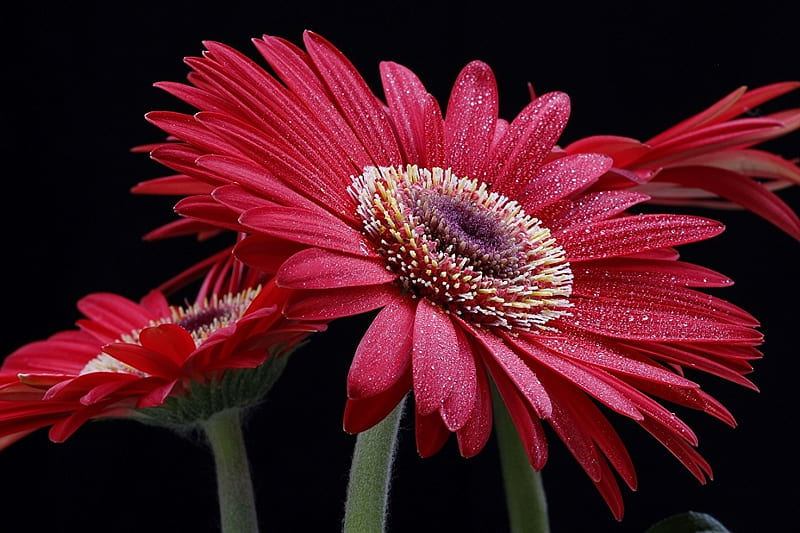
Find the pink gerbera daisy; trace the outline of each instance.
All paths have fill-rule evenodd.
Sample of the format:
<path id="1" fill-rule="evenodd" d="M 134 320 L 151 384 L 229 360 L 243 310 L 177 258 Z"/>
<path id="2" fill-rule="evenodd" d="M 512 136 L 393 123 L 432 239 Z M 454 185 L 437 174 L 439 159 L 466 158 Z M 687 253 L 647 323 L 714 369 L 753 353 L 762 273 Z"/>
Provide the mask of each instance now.
<path id="1" fill-rule="evenodd" d="M 411 70 L 392 62 L 380 64 L 385 100 L 374 95 L 349 61 L 321 36 L 306 32 L 305 51 L 276 36 L 253 40 L 275 76 L 230 47 L 209 41 L 203 56 L 185 60 L 192 69 L 188 84 L 164 83 L 159 85 L 200 110 L 195 115 L 153 111 L 147 118 L 173 137 L 169 142 L 152 147 L 152 157 L 181 174 L 140 185 L 138 192 L 192 194 L 176 206 L 185 219 L 153 234 L 159 236 L 229 229 L 249 233 L 235 248 L 242 261 L 275 274 L 277 285 L 295 290 L 285 311 L 290 318 L 317 321 L 377 311 L 354 356 L 347 382 L 346 431 L 360 432 L 376 424 L 413 390 L 417 448 L 422 457 L 436 453 L 454 432 L 463 456 L 473 456 L 485 446 L 492 429 L 492 386 L 496 388 L 519 433 L 533 468 L 542 469 L 549 453 L 543 423 L 549 424 L 583 467 L 618 518 L 623 508 L 617 476 L 633 489 L 637 479 L 627 450 L 606 416 L 612 413 L 630 418 L 664 444 L 702 483 L 712 471 L 696 450 L 697 436 L 661 401 L 700 410 L 733 425 L 733 416 L 682 370 L 704 371 L 754 389 L 746 377 L 761 341 L 756 322 L 746 311 L 696 289 L 730 285 L 727 277 L 680 260 L 675 247 L 713 237 L 724 229 L 717 221 L 692 216 L 628 213 L 629 209 L 648 198 L 645 194 L 600 186 L 613 161 L 604 154 L 552 154 L 571 109 L 567 95 L 557 92 L 539 95 L 509 122 L 498 117 L 498 90 L 490 67 L 477 60 L 460 72 L 444 111 Z"/>
<path id="2" fill-rule="evenodd" d="M 193 304 L 170 306 L 161 290 L 153 290 L 138 303 L 113 293 L 93 293 L 78 301 L 78 309 L 86 316 L 77 322 L 79 329 L 60 332 L 45 340 L 24 345 L 6 357 L 0 370 L 0 448 L 40 428 L 50 427 L 49 436 L 55 443 L 64 441 L 90 419 L 129 418 L 172 427 L 199 424 L 220 410 L 244 407 L 258 400 L 268 389 L 285 362 L 285 355 L 310 334 L 323 328 L 317 323 L 287 321 L 280 311 L 289 293 L 254 271 L 228 259 L 211 268 Z"/>

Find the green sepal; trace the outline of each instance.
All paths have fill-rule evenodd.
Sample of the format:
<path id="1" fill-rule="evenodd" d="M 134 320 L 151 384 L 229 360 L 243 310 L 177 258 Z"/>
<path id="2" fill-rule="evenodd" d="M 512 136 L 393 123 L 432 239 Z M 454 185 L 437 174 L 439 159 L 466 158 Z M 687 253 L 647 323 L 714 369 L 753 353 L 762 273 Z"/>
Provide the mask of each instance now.
<path id="1" fill-rule="evenodd" d="M 168 396 L 163 404 L 157 407 L 138 409 L 136 417 L 140 422 L 161 426 L 174 428 L 191 427 L 208 419 L 213 415 L 222 411 L 235 408 L 240 409 L 256 404 L 266 395 L 283 372 L 290 354 L 276 349 L 262 364 L 255 368 L 229 369 L 207 383 L 194 382 L 189 385 L 186 394 Z"/>
<path id="2" fill-rule="evenodd" d="M 732 533 L 726 528 L 720 522 L 708 514 L 690 511 L 688 512 L 674 515 L 659 522 L 647 529 L 645 533 Z"/>

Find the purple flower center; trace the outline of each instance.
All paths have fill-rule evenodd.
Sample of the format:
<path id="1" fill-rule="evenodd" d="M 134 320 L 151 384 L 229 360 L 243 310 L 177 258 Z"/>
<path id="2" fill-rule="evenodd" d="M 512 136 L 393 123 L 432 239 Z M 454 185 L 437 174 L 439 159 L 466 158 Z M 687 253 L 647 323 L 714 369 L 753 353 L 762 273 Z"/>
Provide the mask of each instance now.
<path id="1" fill-rule="evenodd" d="M 406 167 L 367 167 L 362 175 L 354 178 L 349 190 L 357 205 L 356 209 L 364 224 L 364 234 L 373 242 L 376 251 L 386 259 L 388 269 L 397 274 L 397 284 L 414 298 L 425 298 L 441 307 L 445 312 L 452 313 L 476 325 L 525 330 L 544 328 L 547 322 L 567 313 L 572 287 L 572 274 L 564 252 L 538 220 L 526 214 L 517 203 L 499 194 L 488 191 L 486 185 L 476 180 L 458 177 L 441 168 L 421 169 L 410 165 Z"/>

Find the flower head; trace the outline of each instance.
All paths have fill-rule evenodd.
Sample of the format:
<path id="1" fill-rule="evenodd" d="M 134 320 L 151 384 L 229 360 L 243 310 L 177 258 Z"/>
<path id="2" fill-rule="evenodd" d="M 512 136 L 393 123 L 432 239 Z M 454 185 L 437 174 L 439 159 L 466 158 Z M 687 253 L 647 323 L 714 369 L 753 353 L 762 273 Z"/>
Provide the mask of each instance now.
<path id="1" fill-rule="evenodd" d="M 795 160 L 789 160 L 754 146 L 784 136 L 800 128 L 800 109 L 789 109 L 758 116 L 742 116 L 764 104 L 800 87 L 800 82 L 781 82 L 750 90 L 740 87 L 707 109 L 677 124 L 644 142 L 630 138 L 610 135 L 591 136 L 571 143 L 564 148 L 564 153 L 572 154 L 584 151 L 606 154 L 615 160 L 607 178 L 621 187 L 632 187 L 651 196 L 650 203 L 718 208 L 741 207 L 749 210 L 775 225 L 796 239 L 800 240 L 800 218 L 774 191 L 800 184 L 800 168 Z"/>
<path id="2" fill-rule="evenodd" d="M 553 154 L 571 107 L 567 95 L 557 92 L 539 95 L 510 122 L 499 118 L 497 89 L 491 68 L 479 61 L 470 62 L 459 74 L 444 112 L 412 72 L 396 63 L 381 63 L 385 102 L 372 93 L 350 62 L 323 37 L 307 32 L 304 51 L 279 38 L 269 36 L 253 41 L 277 77 L 229 47 L 211 41 L 202 57 L 186 60 L 192 69 L 190 84 L 164 83 L 159 85 L 199 109 L 199 113 L 152 112 L 147 118 L 174 138 L 151 148 L 152 157 L 181 174 L 139 185 L 138 192 L 188 195 L 175 208 L 186 218 L 153 236 L 232 230 L 248 233 L 234 251 L 244 262 L 276 274 L 277 285 L 293 289 L 286 311 L 290 318 L 317 321 L 374 311 L 378 312 L 357 348 L 348 376 L 344 426 L 352 433 L 374 426 L 413 389 L 417 448 L 422 457 L 436 453 L 454 432 L 463 456 L 473 456 L 485 446 L 492 429 L 492 387 L 496 387 L 519 432 L 533 467 L 543 468 L 549 450 L 543 423 L 550 424 L 596 485 L 617 517 L 623 513 L 617 475 L 631 488 L 637 481 L 630 456 L 606 416 L 612 412 L 632 419 L 664 444 L 702 483 L 711 471 L 698 452 L 696 435 L 662 401 L 697 409 L 733 425 L 732 415 L 684 372 L 704 371 L 752 388 L 746 377 L 761 340 L 756 321 L 744 310 L 696 289 L 730 285 L 727 277 L 680 260 L 675 247 L 713 237 L 724 229 L 718 222 L 694 216 L 628 213 L 633 206 L 649 198 L 641 193 L 602 185 L 600 178 L 612 169 L 613 159 L 599 153 Z"/>
<path id="3" fill-rule="evenodd" d="M 194 302 L 183 306 L 170 305 L 161 290 L 153 290 L 138 303 L 113 293 L 93 293 L 78 301 L 78 309 L 86 316 L 78 321 L 78 329 L 59 332 L 47 339 L 22 346 L 7 357 L 0 369 L 0 446 L 6 446 L 37 429 L 50 426 L 50 440 L 62 442 L 88 420 L 122 416 L 162 425 L 193 425 L 224 409 L 246 406 L 258 400 L 269 388 L 285 362 L 285 355 L 312 332 L 321 330 L 323 326 L 312 322 L 298 323 L 286 320 L 280 312 L 289 292 L 230 258 L 217 263 L 207 274 Z"/>

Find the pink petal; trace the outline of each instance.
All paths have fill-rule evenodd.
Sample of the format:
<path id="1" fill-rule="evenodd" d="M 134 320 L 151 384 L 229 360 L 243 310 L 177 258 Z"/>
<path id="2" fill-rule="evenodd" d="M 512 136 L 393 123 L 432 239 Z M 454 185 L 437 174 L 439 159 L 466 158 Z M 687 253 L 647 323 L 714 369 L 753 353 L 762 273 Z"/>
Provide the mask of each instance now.
<path id="1" fill-rule="evenodd" d="M 90 405 L 108 399 L 121 389 L 127 386 L 132 382 L 142 380 L 138 375 L 118 373 L 112 376 L 108 376 L 107 380 L 99 385 L 94 387 L 79 400 L 84 405 Z"/>
<path id="2" fill-rule="evenodd" d="M 721 150 L 686 159 L 681 162 L 681 166 L 709 166 L 724 169 L 753 177 L 760 177 L 778 180 L 784 180 L 796 184 L 800 184 L 800 167 L 796 164 L 772 153 L 761 150 L 751 149 L 738 149 L 734 150 Z"/>
<path id="3" fill-rule="evenodd" d="M 106 328 L 110 336 L 116 338 L 122 333 L 129 333 L 140 328 L 156 318 L 149 313 L 136 303 L 121 296 L 111 293 L 94 293 L 81 298 L 77 304 L 78 309 L 88 318 Z"/>
<path id="4" fill-rule="evenodd" d="M 49 436 L 52 441 L 58 443 L 63 442 L 67 439 L 81 426 L 90 419 L 100 415 L 109 406 L 104 403 L 99 403 L 79 409 L 67 417 L 54 424 L 49 431 Z"/>
<path id="5" fill-rule="evenodd" d="M 578 154 L 565 156 L 555 160 L 539 168 L 535 175 L 530 182 L 522 186 L 515 198 L 530 212 L 536 211 L 587 188 L 611 167 L 612 159 L 596 154 Z"/>
<path id="6" fill-rule="evenodd" d="M 174 208 L 175 212 L 182 216 L 192 220 L 201 227 L 207 226 L 236 231 L 242 231 L 242 226 L 238 220 L 240 213 L 226 205 L 218 201 L 213 196 L 203 195 L 201 196 L 189 196 L 178 201 Z M 152 233 L 151 238 L 163 238 L 164 230 Z M 270 205 L 269 201 L 261 200 L 260 205 Z M 224 187 L 239 187 L 234 185 Z"/>
<path id="7" fill-rule="evenodd" d="M 617 521 L 622 521 L 624 510 L 624 501 L 619 486 L 613 473 L 604 460 L 599 463 L 601 471 L 600 480 L 594 484 L 597 490 L 598 490 Z"/>
<path id="8" fill-rule="evenodd" d="M 415 412 L 415 436 L 417 451 L 421 458 L 430 457 L 439 451 L 445 444 L 451 433 L 444 424 L 437 413 L 426 415 L 420 414 L 418 407 Z"/>
<path id="9" fill-rule="evenodd" d="M 698 130 L 694 130 L 654 146 L 652 150 L 630 165 L 630 169 L 655 168 L 701 154 L 731 147 L 746 147 L 775 137 L 781 134 L 784 130 L 782 123 L 775 118 L 746 118 L 722 123 Z"/>
<path id="10" fill-rule="evenodd" d="M 586 153 L 600 153 L 608 156 L 612 158 L 614 162 L 614 166 L 623 168 L 636 159 L 649 151 L 651 147 L 635 139 L 624 137 L 608 135 L 597 135 L 578 140 L 566 146 L 563 150 L 569 154 Z"/>
<path id="11" fill-rule="evenodd" d="M 183 365 L 196 348 L 196 342 L 188 331 L 179 325 L 167 323 L 152 327 L 145 328 L 139 332 L 139 340 L 143 348 L 155 351 L 161 355 L 171 360 L 175 365 L 179 367 Z"/>
<path id="12" fill-rule="evenodd" d="M 756 386 L 749 380 L 741 375 L 752 371 L 752 366 L 745 361 L 737 359 L 723 358 L 723 360 L 718 360 L 716 355 L 706 350 L 702 350 L 684 345 L 674 345 L 660 344 L 654 345 L 638 342 L 631 348 L 649 355 L 657 360 L 676 364 L 680 366 L 710 373 L 753 390 L 758 390 Z"/>
<path id="13" fill-rule="evenodd" d="M 380 311 L 362 338 L 357 348 L 351 364 L 347 379 L 347 396 L 352 399 L 367 398 L 382 393 L 394 384 L 403 376 L 411 373 L 413 331 L 415 316 L 415 309 L 408 300 L 397 300 L 390 303 Z"/>
<path id="14" fill-rule="evenodd" d="M 78 375 L 88 362 L 96 356 L 102 344 L 85 333 L 72 331 L 69 336 L 56 335 L 44 341 L 36 341 L 20 347 L 4 359 L 2 367 L 3 371 L 16 374 L 23 373 L 62 373 L 66 375 Z"/>
<path id="15" fill-rule="evenodd" d="M 698 385 L 661 367 L 646 363 L 633 358 L 628 354 L 605 341 L 599 337 L 591 337 L 579 334 L 547 338 L 537 338 L 536 342 L 546 348 L 566 357 L 585 364 L 608 370 L 618 374 L 637 377 L 644 380 L 656 382 L 678 388 L 696 388 Z"/>
<path id="16" fill-rule="evenodd" d="M 713 477 L 711 467 L 693 447 L 678 433 L 662 426 L 651 420 L 646 420 L 639 423 L 650 433 L 680 461 L 695 477 L 700 483 L 705 484 L 709 478 Z"/>
<path id="17" fill-rule="evenodd" d="M 318 212 L 300 208 L 274 206 L 262 208 L 254 208 L 241 215 L 239 222 L 255 231 L 262 232 L 272 236 L 323 248 L 335 250 L 356 255 L 367 256 L 371 247 L 364 238 L 361 233 L 332 217 L 321 217 Z"/>
<path id="18" fill-rule="evenodd" d="M 486 348 L 489 355 L 492 359 L 518 389 L 521 394 L 528 402 L 538 417 L 544 419 L 549 418 L 552 412 L 552 406 L 551 399 L 533 369 L 531 369 L 509 345 L 496 335 L 477 329 L 473 331 L 477 334 L 478 339 Z"/>
<path id="19" fill-rule="evenodd" d="M 290 300 L 284 312 L 290 319 L 313 320 L 325 320 L 355 315 L 380 308 L 401 297 L 397 288 L 390 284 L 376 286 L 352 287 L 307 291 L 294 295 Z"/>
<path id="20" fill-rule="evenodd" d="M 397 142 L 390 121 L 376 97 L 369 89 L 366 83 L 347 58 L 327 41 L 317 34 L 308 31 L 303 34 L 308 52 L 326 83 L 340 110 L 371 156 L 375 166 L 388 166 L 402 163 Z"/>
<path id="21" fill-rule="evenodd" d="M 549 206 L 543 210 L 535 212 L 540 221 L 553 232 L 560 232 L 577 225 L 585 225 L 592 221 L 602 220 L 617 216 L 632 206 L 649 199 L 649 197 L 643 194 L 626 190 L 605 190 L 583 194 L 575 200 L 565 200 Z"/>
<path id="22" fill-rule="evenodd" d="M 217 111 L 226 111 L 230 113 L 235 113 L 236 109 L 226 100 L 204 89 L 181 83 L 166 81 L 162 81 L 153 84 L 153 86 L 162 90 L 198 109 Z"/>
<path id="23" fill-rule="evenodd" d="M 297 97 L 264 71 L 261 67 L 235 49 L 219 43 L 205 41 L 208 51 L 203 59 L 186 61 L 198 71 L 203 73 L 215 92 L 220 93 L 224 99 L 232 105 L 223 114 L 235 117 L 252 125 L 256 131 L 263 132 L 258 142 L 269 143 L 273 156 L 284 155 L 289 158 L 319 167 L 316 177 L 328 183 L 341 185 L 354 170 L 360 170 L 360 165 L 354 166 L 348 154 L 337 141 L 340 137 L 331 134 L 330 126 L 334 113 L 324 117 L 308 111 Z M 228 137 L 231 132 L 223 132 Z"/>
<path id="24" fill-rule="evenodd" d="M 143 236 L 143 240 L 148 241 L 154 241 L 178 237 L 191 236 L 196 236 L 199 242 L 205 240 L 222 232 L 224 226 L 235 231 L 240 227 L 235 222 L 235 216 L 224 209 L 219 209 L 220 206 L 211 201 L 202 205 L 205 206 L 211 204 L 211 209 L 222 213 L 222 219 L 231 219 L 230 223 L 222 222 L 215 222 L 213 224 L 186 218 L 182 218 L 163 225 L 147 233 Z M 205 209 L 201 208 L 204 214 L 206 213 Z"/>
<path id="25" fill-rule="evenodd" d="M 493 135 L 494 126 L 498 115 L 498 99 L 496 82 L 492 71 L 488 65 L 479 61 L 472 61 L 461 70 L 454 84 L 447 106 L 445 116 L 445 141 L 446 163 L 457 176 L 476 178 L 482 176 L 486 158 Z"/>
<path id="26" fill-rule="evenodd" d="M 140 397 L 136 405 L 136 408 L 144 408 L 161 406 L 174 389 L 177 383 L 177 380 L 170 380 L 154 388 Z"/>
<path id="27" fill-rule="evenodd" d="M 355 257 L 337 252 L 315 248 L 309 248 L 295 254 L 285 261 L 278 274 L 276 280 L 280 286 L 295 289 L 323 289 L 369 285 L 378 285 L 391 282 L 396 279 L 396 275 L 387 269 L 385 260 L 378 258 Z"/>
<path id="28" fill-rule="evenodd" d="M 441 411 L 442 420 L 450 431 L 460 430 L 469 420 L 474 410 L 477 395 L 476 368 L 475 361 L 470 350 L 462 340 L 459 352 L 459 357 L 453 360 L 455 372 L 453 376 L 454 386 L 449 396 L 445 399 Z"/>
<path id="29" fill-rule="evenodd" d="M 729 277 L 704 267 L 687 262 L 632 258 L 625 257 L 602 260 L 596 266 L 590 263 L 581 265 L 581 279 L 606 276 L 623 284 L 632 281 L 643 281 L 648 280 L 653 283 L 663 283 L 673 285 L 684 285 L 690 287 L 726 287 L 732 285 L 733 281 Z"/>
<path id="30" fill-rule="evenodd" d="M 250 234 L 236 244 L 234 251 L 235 255 L 243 262 L 269 274 L 275 274 L 283 264 L 285 259 L 306 248 L 302 244 L 276 237 L 256 234 Z"/>
<path id="31" fill-rule="evenodd" d="M 212 155 L 200 156 L 196 162 L 200 167 L 223 176 L 235 176 L 237 186 L 227 188 L 229 194 L 236 190 L 246 189 L 277 203 L 289 206 L 294 206 L 312 210 L 320 210 L 319 205 L 313 201 L 308 199 L 282 183 L 268 172 L 264 167 L 247 160 L 226 156 Z M 251 195 L 250 203 L 255 205 L 260 199 Z M 248 193 L 241 192 L 243 197 Z M 327 199 L 333 202 L 333 197 Z"/>
<path id="32" fill-rule="evenodd" d="M 344 431 L 351 434 L 359 433 L 369 429 L 382 420 L 399 404 L 412 388 L 410 371 L 387 389 L 377 395 L 360 399 L 348 398 L 345 404 L 343 426 Z"/>
<path id="33" fill-rule="evenodd" d="M 462 340 L 451 318 L 437 306 L 426 299 L 419 299 L 414 322 L 413 345 L 413 377 L 415 400 L 418 412 L 422 415 L 428 415 L 442 408 L 445 401 L 452 393 L 460 376 L 462 358 L 470 354 L 463 355 Z"/>
<path id="34" fill-rule="evenodd" d="M 328 153 L 345 155 L 352 161 L 353 171 L 360 172 L 364 166 L 374 164 L 368 152 L 329 97 L 329 93 L 316 73 L 307 54 L 286 40 L 265 35 L 262 40 L 253 40 L 254 44 L 298 100 L 315 120 L 319 134 L 315 139 Z M 348 177 L 350 173 L 345 173 L 342 178 Z"/>
<path id="35" fill-rule="evenodd" d="M 537 471 L 541 470 L 547 462 L 548 452 L 548 443 L 546 435 L 538 417 L 531 406 L 530 402 L 523 397 L 518 389 L 509 379 L 504 369 L 494 360 L 488 358 L 487 365 L 505 408 L 510 416 L 520 438 L 531 466 Z"/>
<path id="36" fill-rule="evenodd" d="M 572 315 L 567 322 L 579 328 L 603 335 L 623 339 L 652 340 L 654 335 L 664 342 L 701 341 L 737 343 L 753 345 L 762 342 L 762 335 L 752 328 L 738 325 L 720 322 L 706 317 L 697 317 L 677 310 L 637 308 L 616 305 L 611 301 L 600 301 L 577 298 L 573 301 Z"/>
<path id="37" fill-rule="evenodd" d="M 200 182 L 206 183 L 214 187 L 226 184 L 230 181 L 221 177 L 216 174 L 197 167 L 196 162 L 197 158 L 205 154 L 202 150 L 180 143 L 172 142 L 160 145 L 153 149 L 150 155 L 152 159 L 175 171 L 185 174 Z"/>
<path id="38" fill-rule="evenodd" d="M 670 284 L 659 284 L 656 280 L 639 277 L 612 274 L 607 277 L 602 273 L 585 273 L 573 283 L 573 296 L 591 299 L 601 305 L 608 304 L 633 311 L 650 310 L 681 313 L 685 315 L 752 327 L 758 326 L 759 322 L 749 313 L 735 305 L 706 293 Z"/>
<path id="39" fill-rule="evenodd" d="M 585 365 L 578 361 L 573 362 L 538 345 L 536 341 L 528 337 L 519 337 L 517 339 L 508 339 L 533 360 L 554 371 L 555 373 L 586 392 L 608 407 L 621 414 L 635 420 L 639 420 L 643 417 L 635 405 L 626 394 L 628 387 L 620 380 L 602 370 Z"/>
<path id="40" fill-rule="evenodd" d="M 596 222 L 582 227 L 573 227 L 554 235 L 558 241 L 567 251 L 569 262 L 574 262 L 626 255 L 703 240 L 717 235 L 723 231 L 724 227 L 721 223 L 701 217 L 678 215 L 645 214 L 618 218 Z"/>
<path id="41" fill-rule="evenodd" d="M 146 119 L 155 126 L 200 150 L 207 153 L 220 153 L 234 155 L 243 155 L 215 133 L 210 131 L 196 120 L 193 116 L 169 111 L 152 111 L 145 115 Z"/>
<path id="42" fill-rule="evenodd" d="M 717 168 L 701 166 L 684 166 L 667 169 L 658 175 L 660 180 L 677 183 L 684 186 L 695 187 L 707 190 L 731 201 L 749 210 L 778 227 L 796 239 L 800 241 L 800 217 L 782 199 L 755 180 L 751 179 L 744 175 Z"/>
<path id="43" fill-rule="evenodd" d="M 593 448 L 596 444 L 630 488 L 635 491 L 637 484 L 636 475 L 633 462 L 619 435 L 606 417 L 589 397 L 581 393 L 576 393 L 563 384 L 554 382 L 547 385 L 554 388 L 554 395 L 559 398 L 558 403 L 563 409 L 562 414 L 567 418 L 565 426 L 579 427 L 581 432 L 587 435 L 593 443 Z M 608 473 L 603 466 L 605 461 L 599 460 L 595 465 L 600 468 L 598 473 L 601 480 Z"/>
<path id="44" fill-rule="evenodd" d="M 156 351 L 151 350 L 138 345 L 118 342 L 107 345 L 103 347 L 103 351 L 118 360 L 140 371 L 150 375 L 162 377 L 170 377 L 179 375 L 180 371 L 180 367 L 171 359 Z"/>
<path id="45" fill-rule="evenodd" d="M 490 384 L 483 365 L 479 363 L 475 365 L 477 386 L 474 406 L 467 421 L 457 432 L 457 438 L 459 450 L 462 456 L 469 458 L 474 456 L 484 448 L 492 433 L 493 421 L 492 402 Z"/>
<path id="46" fill-rule="evenodd" d="M 574 388 L 568 391 L 559 391 L 554 387 L 550 389 L 557 400 L 554 404 L 553 415 L 548 421 L 559 437 L 592 481 L 596 483 L 602 479 L 602 471 L 601 464 L 604 460 L 600 456 L 596 447 L 586 426 L 584 417 L 570 408 L 571 396 L 582 394 Z"/>
<path id="47" fill-rule="evenodd" d="M 208 194 L 213 190 L 213 186 L 207 183 L 185 175 L 180 174 L 143 181 L 131 188 L 131 192 L 135 194 L 162 195 L 183 195 Z"/>
<path id="48" fill-rule="evenodd" d="M 487 178 L 497 190 L 513 198 L 516 192 L 524 186 L 549 154 L 560 136 L 567 122 L 570 111 L 570 99 L 565 93 L 553 92 L 541 96 L 530 102 L 510 124 L 506 132 L 493 153 Z"/>
<path id="49" fill-rule="evenodd" d="M 406 161 L 427 168 L 443 165 L 444 129 L 441 113 L 437 102 L 426 90 L 416 75 L 404 66 L 391 62 L 381 62 L 380 67 L 384 90 L 389 108 Z"/>
<path id="50" fill-rule="evenodd" d="M 652 145 L 664 142 L 678 135 L 704 126 L 708 124 L 716 124 L 733 118 L 799 87 L 800 83 L 796 82 L 781 82 L 764 86 L 748 91 L 746 87 L 740 87 L 702 112 L 683 121 L 648 141 Z"/>
<path id="51" fill-rule="evenodd" d="M 699 129 L 707 124 L 716 124 L 741 114 L 749 109 L 745 107 L 737 106 L 737 102 L 740 102 L 747 89 L 745 86 L 741 86 L 721 99 L 705 110 L 684 120 L 661 133 L 651 138 L 648 142 L 650 146 L 665 142 L 684 133 Z"/>

